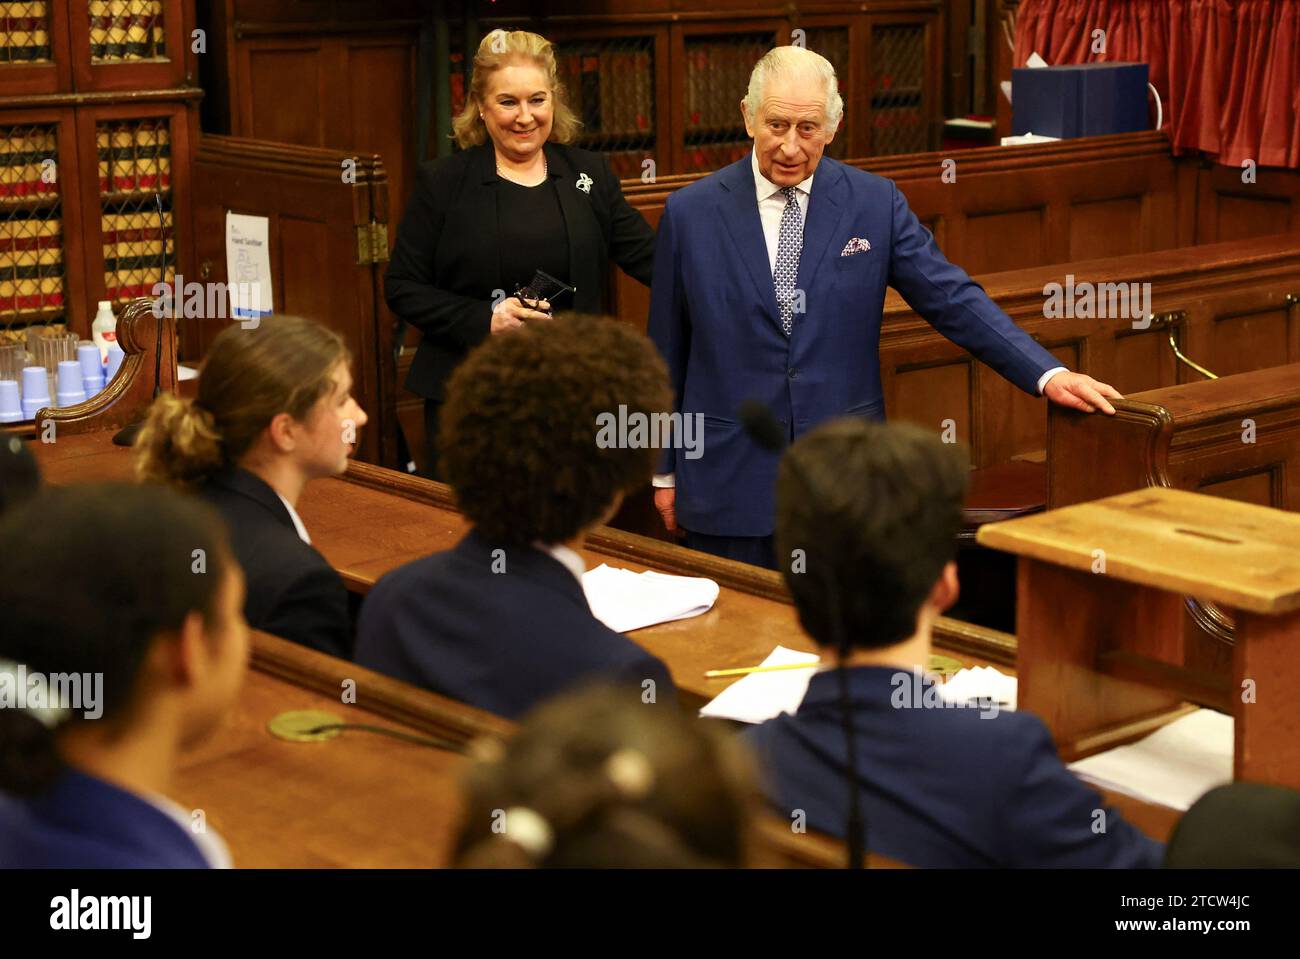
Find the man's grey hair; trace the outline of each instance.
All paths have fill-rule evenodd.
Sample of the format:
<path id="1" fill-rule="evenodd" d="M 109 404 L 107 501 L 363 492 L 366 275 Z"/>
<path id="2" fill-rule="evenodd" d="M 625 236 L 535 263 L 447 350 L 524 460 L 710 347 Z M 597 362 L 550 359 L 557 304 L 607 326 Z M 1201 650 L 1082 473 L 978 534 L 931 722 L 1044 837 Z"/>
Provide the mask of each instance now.
<path id="1" fill-rule="evenodd" d="M 757 120 L 757 110 L 768 82 L 774 78 L 801 77 L 811 77 L 824 84 L 826 105 L 826 131 L 831 134 L 838 128 L 843 112 L 843 101 L 839 91 L 834 67 L 826 58 L 806 48 L 795 46 L 780 46 L 770 50 L 760 59 L 751 72 L 747 93 L 743 103 L 751 120 Z"/>

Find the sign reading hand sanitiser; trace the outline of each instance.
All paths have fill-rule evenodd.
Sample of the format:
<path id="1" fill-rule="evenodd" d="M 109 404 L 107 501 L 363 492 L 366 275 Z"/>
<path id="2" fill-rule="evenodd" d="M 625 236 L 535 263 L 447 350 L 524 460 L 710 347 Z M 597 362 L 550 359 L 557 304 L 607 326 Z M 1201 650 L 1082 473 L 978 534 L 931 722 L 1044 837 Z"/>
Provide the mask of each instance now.
<path id="1" fill-rule="evenodd" d="M 231 313 L 231 317 L 243 321 L 254 321 L 249 328 L 255 327 L 260 318 L 272 315 L 273 294 L 269 254 L 269 218 L 226 212 L 226 239 L 227 273 Z"/>

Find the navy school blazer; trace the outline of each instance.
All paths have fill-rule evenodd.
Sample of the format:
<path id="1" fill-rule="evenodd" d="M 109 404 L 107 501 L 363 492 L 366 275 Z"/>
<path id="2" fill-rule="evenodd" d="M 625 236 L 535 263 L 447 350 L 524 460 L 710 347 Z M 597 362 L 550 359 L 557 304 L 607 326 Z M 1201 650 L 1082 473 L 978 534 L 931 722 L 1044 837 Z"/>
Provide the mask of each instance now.
<path id="1" fill-rule="evenodd" d="M 232 469 L 212 477 L 198 493 L 221 513 L 228 527 L 232 549 L 246 576 L 245 617 L 252 627 L 338 657 L 349 658 L 353 644 L 346 588 L 338 574 L 315 548 L 301 540 L 285 505 L 269 485 L 247 470 Z"/>
<path id="2" fill-rule="evenodd" d="M 886 289 L 891 286 L 931 325 L 1023 390 L 1037 396 L 1037 378 L 1061 363 L 1015 324 L 963 270 L 946 259 L 893 182 L 823 156 L 816 168 L 808 203 L 796 288 L 803 292 L 804 312 L 795 314 L 792 335 L 784 336 L 756 196 L 751 153 L 741 160 L 669 195 L 659 224 L 648 331 L 669 367 L 679 412 L 701 415 L 704 454 L 691 459 L 681 447 L 665 451 L 657 469 L 676 474 L 676 517 L 683 528 L 714 536 L 766 536 L 774 530 L 777 453 L 760 448 L 744 431 L 737 412 L 747 398 L 764 403 L 794 440 L 826 420 L 848 414 L 882 420 L 885 415 L 878 351 Z"/>
<path id="3" fill-rule="evenodd" d="M 361 665 L 513 720 L 539 703 L 578 685 L 600 681 L 628 684 L 640 696 L 647 680 L 654 681 L 654 702 L 675 709 L 675 690 L 666 666 L 633 641 L 605 626 L 593 616 L 580 583 L 566 566 L 545 552 L 528 546 L 498 547 L 472 529 L 455 548 L 411 562 L 385 575 L 368 594 L 359 616 L 356 661 Z"/>
<path id="4" fill-rule="evenodd" d="M 908 708 L 918 699 L 898 676 L 910 682 L 915 674 L 891 667 L 854 667 L 849 672 L 861 802 L 871 851 L 915 867 L 1096 867 L 1153 868 L 1160 865 L 1165 848 L 1137 830 L 1112 809 L 1102 810 L 1101 796 L 1062 765 L 1046 726 L 1030 713 L 967 708 Z M 848 791 L 838 677 L 831 671 L 814 674 L 800 708 L 745 731 L 756 752 L 769 802 L 784 817 L 803 809 L 809 827 L 837 836 L 845 836 Z"/>
<path id="5" fill-rule="evenodd" d="M 211 868 L 209 863 L 184 827 L 156 807 L 130 792 L 98 778 L 69 768 L 64 770 L 49 791 L 34 797 L 16 797 L 0 792 L 0 868 Z"/>

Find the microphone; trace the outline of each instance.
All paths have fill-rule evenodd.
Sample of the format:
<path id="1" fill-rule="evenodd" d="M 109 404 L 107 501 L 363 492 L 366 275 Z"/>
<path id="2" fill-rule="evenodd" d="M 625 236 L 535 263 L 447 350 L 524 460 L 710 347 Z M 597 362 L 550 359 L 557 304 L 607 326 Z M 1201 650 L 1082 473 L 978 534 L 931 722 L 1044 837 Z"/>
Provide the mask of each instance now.
<path id="1" fill-rule="evenodd" d="M 844 663 L 851 651 L 842 623 L 838 585 L 834 576 L 828 576 L 826 600 L 834 644 L 839 656 L 837 669 L 842 727 L 847 747 L 848 809 L 846 828 L 847 866 L 852 869 L 864 868 L 867 839 L 866 824 L 860 806 L 860 783 L 857 770 L 855 731 L 853 727 L 847 670 Z M 787 435 L 781 424 L 761 402 L 750 399 L 744 401 L 739 408 L 739 419 L 744 429 L 758 446 L 772 452 L 781 452 L 787 446 Z M 786 456 L 786 461 L 809 497 L 815 496 L 815 489 L 807 474 L 795 459 Z"/>
<path id="2" fill-rule="evenodd" d="M 163 331 L 164 327 L 162 314 L 155 309 L 157 322 L 156 329 L 154 384 L 151 399 L 157 399 L 161 392 L 160 385 Z M 165 216 L 161 194 L 156 192 L 155 197 L 158 214 L 161 253 L 160 280 L 165 285 L 167 266 Z M 143 417 L 123 427 L 111 438 L 114 445 L 133 447 L 143 426 Z M 175 302 L 174 294 L 171 301 Z"/>

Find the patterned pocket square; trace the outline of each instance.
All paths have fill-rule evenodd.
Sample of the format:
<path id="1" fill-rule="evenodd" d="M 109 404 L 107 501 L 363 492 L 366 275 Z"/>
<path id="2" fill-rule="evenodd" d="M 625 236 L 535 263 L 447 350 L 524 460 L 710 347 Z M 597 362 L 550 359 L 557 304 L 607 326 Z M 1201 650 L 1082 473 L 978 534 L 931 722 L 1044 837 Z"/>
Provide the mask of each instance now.
<path id="1" fill-rule="evenodd" d="M 865 238 L 852 238 L 848 242 L 840 254 L 841 257 L 847 257 L 862 252 L 870 251 L 871 247 L 869 241 Z"/>

